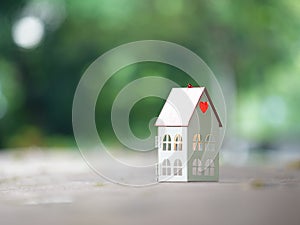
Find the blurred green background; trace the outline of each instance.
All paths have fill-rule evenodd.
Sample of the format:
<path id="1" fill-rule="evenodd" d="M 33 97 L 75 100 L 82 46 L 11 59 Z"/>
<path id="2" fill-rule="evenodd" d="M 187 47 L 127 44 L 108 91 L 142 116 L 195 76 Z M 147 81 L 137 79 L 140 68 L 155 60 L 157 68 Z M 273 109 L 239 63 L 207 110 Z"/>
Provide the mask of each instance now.
<path id="1" fill-rule="evenodd" d="M 300 3 L 295 0 L 253 0 L 249 1 L 227 0 L 222 1 L 202 0 L 84 0 L 2 0 L 0 4 L 0 149 L 32 146 L 75 147 L 72 129 L 72 103 L 75 90 L 81 76 L 90 64 L 99 56 L 105 52 L 124 43 L 146 39 L 156 39 L 174 42 L 189 48 L 201 57 L 215 73 L 223 89 L 228 109 L 228 124 L 225 144 L 242 142 L 260 149 L 274 149 L 284 146 L 294 146 L 297 150 L 300 136 L 300 122 L 299 117 L 300 99 Z M 127 67 L 114 75 L 105 86 L 101 94 L 107 101 L 97 111 L 97 125 L 101 127 L 104 141 L 108 143 L 116 143 L 110 123 L 110 109 L 116 95 L 128 82 L 143 76 L 164 76 L 172 79 L 183 86 L 194 82 L 183 72 L 169 66 L 156 63 L 143 63 Z M 141 138 L 149 135 L 148 122 L 153 116 L 157 116 L 164 101 L 155 98 L 140 101 L 132 110 L 130 122 L 134 133 Z"/>

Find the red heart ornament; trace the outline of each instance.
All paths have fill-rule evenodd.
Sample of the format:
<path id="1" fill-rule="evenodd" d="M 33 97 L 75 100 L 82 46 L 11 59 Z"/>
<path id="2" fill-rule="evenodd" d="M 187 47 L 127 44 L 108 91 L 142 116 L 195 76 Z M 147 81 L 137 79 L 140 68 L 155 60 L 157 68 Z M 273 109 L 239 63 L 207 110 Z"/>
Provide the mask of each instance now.
<path id="1" fill-rule="evenodd" d="M 202 102 L 202 100 L 199 104 L 199 106 L 202 112 L 205 113 L 207 111 L 208 107 L 208 102 Z"/>

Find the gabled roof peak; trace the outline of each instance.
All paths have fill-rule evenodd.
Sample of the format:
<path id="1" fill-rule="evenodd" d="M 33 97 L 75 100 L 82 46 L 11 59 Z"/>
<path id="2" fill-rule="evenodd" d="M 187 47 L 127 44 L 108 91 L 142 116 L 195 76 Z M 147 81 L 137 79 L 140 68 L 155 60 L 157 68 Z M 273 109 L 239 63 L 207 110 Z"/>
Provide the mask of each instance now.
<path id="1" fill-rule="evenodd" d="M 207 91 L 205 87 L 190 87 L 185 88 L 172 88 L 172 89 L 154 126 L 188 126 L 191 118 L 199 101 L 204 92 L 206 96 L 219 124 L 219 127 L 223 127 L 217 112 Z"/>

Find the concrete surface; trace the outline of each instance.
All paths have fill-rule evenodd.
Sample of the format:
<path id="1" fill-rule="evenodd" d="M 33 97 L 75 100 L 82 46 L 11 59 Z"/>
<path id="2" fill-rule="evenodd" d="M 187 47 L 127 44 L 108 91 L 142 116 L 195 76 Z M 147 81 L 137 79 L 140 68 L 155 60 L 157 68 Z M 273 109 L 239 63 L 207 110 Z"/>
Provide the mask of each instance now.
<path id="1" fill-rule="evenodd" d="M 142 188 L 126 187 L 110 183 L 97 176 L 89 169 L 76 151 L 63 152 L 57 151 L 12 151 L 0 153 L 0 225 L 25 225 L 29 224 L 56 225 L 73 225 L 146 224 L 211 224 L 250 225 L 265 224 L 280 225 L 284 224 L 295 225 L 300 225 L 300 171 L 298 167 L 275 167 L 271 165 L 247 166 L 241 166 L 237 167 L 226 165 L 221 166 L 220 173 L 220 181 L 216 183 L 165 183 Z"/>

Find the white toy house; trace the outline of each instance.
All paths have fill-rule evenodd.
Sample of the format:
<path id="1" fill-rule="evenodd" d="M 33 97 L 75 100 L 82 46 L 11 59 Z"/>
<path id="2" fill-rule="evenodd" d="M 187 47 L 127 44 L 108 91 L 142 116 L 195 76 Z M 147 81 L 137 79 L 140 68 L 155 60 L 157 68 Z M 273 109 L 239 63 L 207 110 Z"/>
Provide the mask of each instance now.
<path id="1" fill-rule="evenodd" d="M 199 181 L 218 181 L 219 175 L 219 165 L 220 131 L 222 124 L 217 112 L 209 95 L 205 87 L 193 87 L 189 84 L 188 88 L 172 88 L 172 89 L 167 99 L 155 124 L 158 128 L 157 144 L 158 148 L 158 165 L 157 170 L 159 182 L 168 181 L 176 182 Z"/>

